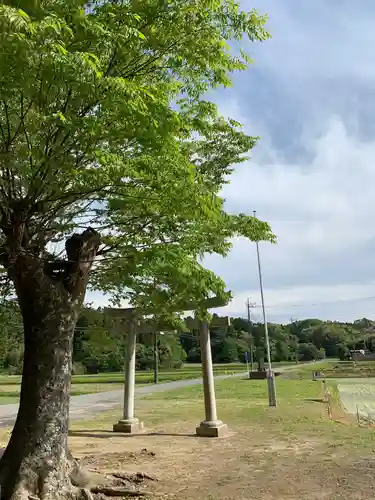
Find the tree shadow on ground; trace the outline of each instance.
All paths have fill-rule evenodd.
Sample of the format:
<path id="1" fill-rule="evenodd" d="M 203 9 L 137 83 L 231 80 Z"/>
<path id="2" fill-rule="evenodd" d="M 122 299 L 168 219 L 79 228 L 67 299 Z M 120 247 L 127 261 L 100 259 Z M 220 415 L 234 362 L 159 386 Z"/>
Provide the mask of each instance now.
<path id="1" fill-rule="evenodd" d="M 110 431 L 111 430 L 69 430 L 69 437 L 85 437 L 103 439 L 107 439 L 113 437 L 119 436 L 127 438 L 138 437 L 142 436 L 143 437 L 147 436 L 149 437 L 156 436 L 165 437 L 163 436 L 174 437 L 197 437 L 196 434 L 180 433 L 174 433 L 152 432 L 147 432 L 130 434 Z"/>

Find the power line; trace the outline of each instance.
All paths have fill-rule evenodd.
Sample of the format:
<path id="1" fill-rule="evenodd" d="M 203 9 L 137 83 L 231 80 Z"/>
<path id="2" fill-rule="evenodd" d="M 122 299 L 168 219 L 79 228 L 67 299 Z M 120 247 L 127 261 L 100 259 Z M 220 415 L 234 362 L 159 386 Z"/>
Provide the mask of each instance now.
<path id="1" fill-rule="evenodd" d="M 368 301 L 375 300 L 375 296 L 370 296 L 366 297 L 352 298 L 344 299 L 340 299 L 329 301 L 318 302 L 310 303 L 304 302 L 306 303 L 300 302 L 302 303 L 293 304 L 283 303 L 278 305 L 276 304 L 272 305 L 268 305 L 267 308 L 279 308 L 302 307 L 312 307 L 317 306 L 332 305 L 341 303 L 350 302 L 350 303 L 355 302 Z M 261 305 L 254 306 L 259 309 Z"/>

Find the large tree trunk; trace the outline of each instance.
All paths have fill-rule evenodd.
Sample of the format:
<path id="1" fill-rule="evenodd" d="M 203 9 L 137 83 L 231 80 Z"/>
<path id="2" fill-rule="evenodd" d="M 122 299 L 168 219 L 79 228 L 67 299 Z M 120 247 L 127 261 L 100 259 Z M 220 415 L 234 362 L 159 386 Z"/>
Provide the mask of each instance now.
<path id="1" fill-rule="evenodd" d="M 89 493 L 76 487 L 72 475 L 76 473 L 77 465 L 70 455 L 67 446 L 73 334 L 87 278 L 83 281 L 82 273 L 77 274 L 80 282 L 66 276 L 62 279 L 52 279 L 37 261 L 26 258 L 20 258 L 12 274 L 23 318 L 25 352 L 19 410 L 11 438 L 0 462 L 0 472 L 1 500 L 28 500 L 33 497 L 48 500 L 90 498 Z"/>

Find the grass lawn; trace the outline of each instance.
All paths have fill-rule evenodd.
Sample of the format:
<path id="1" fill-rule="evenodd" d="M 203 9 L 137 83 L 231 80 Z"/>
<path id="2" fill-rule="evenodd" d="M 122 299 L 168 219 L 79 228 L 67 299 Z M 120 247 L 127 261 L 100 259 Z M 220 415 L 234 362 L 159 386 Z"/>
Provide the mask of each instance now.
<path id="1" fill-rule="evenodd" d="M 93 375 L 77 375 L 72 377 L 72 382 L 71 395 L 78 395 L 115 390 L 123 388 L 123 381 L 124 377 L 123 373 L 102 373 Z M 0 375 L 0 404 L 18 403 L 21 378 L 20 376 L 16 376 Z M 180 369 L 165 371 L 167 370 L 160 370 L 159 375 L 159 383 L 174 381 L 183 380 L 201 377 L 201 364 L 195 364 L 189 365 L 187 364 Z M 226 364 L 214 365 L 214 369 L 215 375 L 220 375 L 229 374 L 233 372 L 246 372 L 246 364 L 237 363 L 235 364 Z M 153 372 L 136 372 L 136 385 L 145 385 L 154 382 Z"/>
<path id="2" fill-rule="evenodd" d="M 322 376 L 332 388 L 335 396 L 343 406 L 347 412 L 359 417 L 364 422 L 375 422 L 375 361 L 362 361 L 353 363 L 352 361 L 340 361 L 333 359 L 328 359 L 314 364 L 314 368 L 308 365 L 300 366 L 291 372 L 287 372 L 283 376 L 289 378 L 311 379 L 312 370 L 322 372 Z"/>
<path id="3" fill-rule="evenodd" d="M 80 395 L 93 393 L 98 392 L 102 392 L 120 389 L 124 386 L 119 383 L 93 383 L 87 384 L 79 383 L 75 383 L 72 387 L 71 391 L 71 395 Z M 19 394 L 20 388 L 19 384 L 2 384 L 0 387 L 0 404 L 8 404 L 17 403 L 19 400 Z"/>
<path id="4" fill-rule="evenodd" d="M 278 407 L 268 408 L 266 381 L 253 381 L 237 378 L 217 382 L 216 389 L 219 418 L 229 425 L 230 435 L 221 439 L 207 439 L 194 437 L 195 428 L 203 418 L 203 394 L 200 385 L 139 398 L 136 402 L 136 415 L 148 426 L 145 434 L 134 436 L 118 435 L 111 432 L 112 424 L 118 420 L 119 414 L 113 411 L 97 415 L 93 421 L 75 422 L 71 425 L 70 445 L 75 455 L 92 471 L 95 481 L 104 474 L 115 471 L 132 472 L 142 471 L 158 478 L 158 482 L 150 481 L 144 485 L 151 493 L 151 498 L 187 500 L 247 500 L 251 498 L 258 500 L 368 500 L 374 497 L 375 490 L 373 485 L 375 438 L 374 429 L 358 427 L 352 419 L 342 419 L 340 423 L 328 420 L 325 405 L 320 402 L 322 383 L 305 380 L 277 379 Z M 0 433 L 0 440 L 5 442 L 9 432 Z"/>
<path id="5" fill-rule="evenodd" d="M 358 363 L 354 366 L 351 364 L 346 366 L 338 365 L 333 367 L 325 373 L 326 378 L 375 378 L 375 362 L 372 362 L 372 365 L 369 366 L 369 364 L 365 362 Z"/>
<path id="6" fill-rule="evenodd" d="M 296 364 L 292 371 L 288 371 L 283 377 L 285 376 L 289 378 L 302 379 L 300 378 L 307 379 L 312 379 L 312 371 L 321 371 L 325 373 L 340 362 L 336 359 L 324 359 L 324 360 L 316 362 L 312 364 L 308 363 L 302 363 Z"/>
<path id="7" fill-rule="evenodd" d="M 337 361 L 329 360 L 326 366 L 323 365 L 321 369 L 324 373 L 325 378 L 368 378 L 375 377 L 375 361 L 361 361 L 353 363 L 352 361 Z"/>

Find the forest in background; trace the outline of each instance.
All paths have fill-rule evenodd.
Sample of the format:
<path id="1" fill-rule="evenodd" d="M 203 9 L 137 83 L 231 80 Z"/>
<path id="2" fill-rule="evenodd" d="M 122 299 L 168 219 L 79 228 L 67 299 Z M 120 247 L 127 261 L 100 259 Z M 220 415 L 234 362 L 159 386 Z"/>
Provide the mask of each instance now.
<path id="1" fill-rule="evenodd" d="M 353 322 L 323 321 L 316 319 L 295 320 L 286 325 L 268 323 L 272 361 L 305 361 L 327 357 L 337 357 L 341 359 L 348 359 L 350 349 L 365 349 L 375 352 L 375 321 L 364 318 Z M 124 341 L 122 333 L 107 324 L 103 310 L 85 307 L 82 311 L 76 327 L 74 339 L 74 372 L 77 374 L 121 371 L 123 367 L 124 353 Z M 262 323 L 252 323 L 250 330 L 246 319 L 239 317 L 231 319 L 231 325 L 227 328 L 211 328 L 212 355 L 214 363 L 245 362 L 245 353 L 253 352 L 254 362 L 262 366 L 265 358 L 264 327 Z M 0 305 L 0 371 L 11 374 L 19 374 L 22 370 L 23 348 L 23 337 L 22 322 L 17 304 L 9 301 Z M 160 367 L 167 369 L 178 369 L 185 363 L 200 363 L 199 339 L 196 331 L 185 331 L 178 333 L 165 333 L 158 336 L 158 346 Z M 154 338 L 152 334 L 139 334 L 137 341 L 136 363 L 139 370 L 152 370 L 154 363 Z"/>

